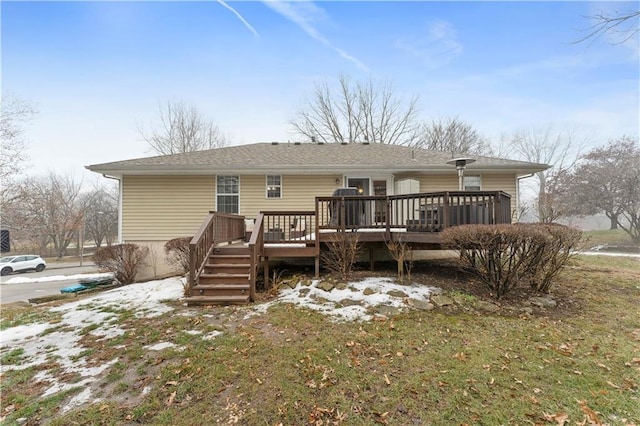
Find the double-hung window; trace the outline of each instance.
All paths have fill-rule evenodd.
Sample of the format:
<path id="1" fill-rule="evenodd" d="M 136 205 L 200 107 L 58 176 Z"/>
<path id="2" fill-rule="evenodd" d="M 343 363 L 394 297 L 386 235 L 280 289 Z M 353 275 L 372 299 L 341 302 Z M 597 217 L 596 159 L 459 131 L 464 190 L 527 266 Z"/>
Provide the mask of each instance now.
<path id="1" fill-rule="evenodd" d="M 239 214 L 239 176 L 217 176 L 217 211 L 234 214 Z"/>
<path id="2" fill-rule="evenodd" d="M 464 190 L 467 191 L 480 191 L 481 189 L 481 177 L 478 175 L 465 175 L 463 179 L 464 181 Z"/>
<path id="3" fill-rule="evenodd" d="M 282 198 L 282 179 L 281 175 L 266 175 L 266 197 L 269 199 Z"/>

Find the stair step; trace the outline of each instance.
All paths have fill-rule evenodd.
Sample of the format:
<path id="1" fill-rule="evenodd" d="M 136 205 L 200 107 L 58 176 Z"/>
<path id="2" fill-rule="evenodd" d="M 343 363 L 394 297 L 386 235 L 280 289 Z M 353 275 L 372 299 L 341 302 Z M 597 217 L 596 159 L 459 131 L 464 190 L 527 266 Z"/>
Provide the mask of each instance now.
<path id="1" fill-rule="evenodd" d="M 192 296 L 229 296 L 250 294 L 250 286 L 247 282 L 246 284 L 200 284 L 192 288 L 191 293 Z"/>
<path id="2" fill-rule="evenodd" d="M 252 264 L 248 263 L 217 263 L 213 264 L 208 264 L 204 266 L 210 267 L 209 266 L 217 268 L 250 268 Z"/>
<path id="3" fill-rule="evenodd" d="M 200 284 L 193 287 L 194 291 L 201 289 L 210 289 L 214 290 L 219 289 L 230 289 L 247 290 L 251 287 L 248 283 L 246 284 Z"/>
<path id="4" fill-rule="evenodd" d="M 248 283 L 250 279 L 250 275 L 247 273 L 242 274 L 234 273 L 204 273 L 200 275 L 199 284 L 205 285 L 218 284 L 226 284 L 230 285 L 235 284 L 244 284 Z"/>
<path id="5" fill-rule="evenodd" d="M 219 264 L 245 264 L 250 263 L 251 256 L 247 255 L 227 254 L 225 255 L 217 254 L 209 256 L 208 263 L 216 265 Z"/>
<path id="6" fill-rule="evenodd" d="M 204 273 L 200 275 L 200 278 L 220 278 L 222 279 L 227 278 L 231 279 L 236 278 L 242 278 L 249 279 L 249 274 L 245 273 Z"/>
<path id="7" fill-rule="evenodd" d="M 251 268 L 249 264 L 206 264 L 203 273 L 206 274 L 247 274 L 250 272 Z"/>
<path id="8" fill-rule="evenodd" d="M 212 296 L 193 296 L 186 298 L 187 305 L 202 304 L 232 304 L 249 303 L 250 299 L 249 294 L 245 295 L 234 295 Z"/>
<path id="9" fill-rule="evenodd" d="M 215 255 L 219 254 L 224 255 L 237 255 L 235 254 L 244 255 L 248 255 L 250 254 L 250 250 L 246 247 L 219 247 L 214 250 L 213 254 Z"/>

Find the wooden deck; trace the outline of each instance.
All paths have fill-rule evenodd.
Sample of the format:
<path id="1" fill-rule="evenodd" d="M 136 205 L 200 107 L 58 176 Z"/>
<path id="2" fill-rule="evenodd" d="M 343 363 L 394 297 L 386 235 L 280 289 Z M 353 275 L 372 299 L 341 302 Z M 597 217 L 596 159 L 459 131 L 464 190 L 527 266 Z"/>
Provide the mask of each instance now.
<path id="1" fill-rule="evenodd" d="M 262 264 L 266 280 L 268 277 L 268 260 L 275 258 L 313 258 L 315 262 L 315 273 L 319 274 L 320 251 L 325 243 L 336 233 L 357 233 L 359 241 L 365 243 L 380 243 L 397 240 L 401 240 L 415 248 L 439 248 L 441 241 L 440 232 L 448 227 L 466 224 L 490 224 L 511 223 L 511 210 L 510 195 L 500 191 L 456 191 L 384 196 L 315 197 L 315 211 L 262 211 L 255 220 L 246 245 L 241 249 L 236 247 L 233 255 L 242 258 L 240 262 L 243 266 L 242 278 L 226 276 L 222 269 L 216 267 L 216 251 L 220 253 L 231 250 L 222 246 L 246 239 L 245 217 L 212 211 L 190 243 L 190 266 L 189 283 L 192 303 L 236 303 L 254 300 L 256 277 Z M 247 283 L 246 287 L 237 281 L 245 279 Z M 225 278 L 234 282 L 224 282 Z"/>

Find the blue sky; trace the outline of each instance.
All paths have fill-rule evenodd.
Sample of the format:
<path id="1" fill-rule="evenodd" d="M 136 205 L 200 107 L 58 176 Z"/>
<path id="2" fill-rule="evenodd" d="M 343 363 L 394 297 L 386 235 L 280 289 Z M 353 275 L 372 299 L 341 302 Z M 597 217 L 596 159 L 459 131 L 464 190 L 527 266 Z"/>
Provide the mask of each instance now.
<path id="1" fill-rule="evenodd" d="M 622 10 L 635 3 L 551 2 L 445 2 L 423 1 L 401 2 L 274 2 L 228 1 L 56 2 L 1 1 L 2 91 L 30 101 L 40 112 L 26 128 L 33 174 L 52 170 L 83 175 L 84 165 L 147 156 L 147 148 L 137 133 L 137 124 L 151 125 L 157 117 L 159 103 L 175 98 L 194 104 L 229 136 L 234 144 L 295 139 L 288 121 L 312 91 L 314 83 L 326 80 L 333 82 L 343 73 L 355 80 L 378 79 L 392 81 L 399 95 L 419 95 L 422 119 L 457 116 L 493 140 L 519 129 L 533 129 L 548 125 L 583 133 L 593 147 L 624 134 L 639 135 L 639 43 L 637 38 L 616 46 L 603 39 L 590 43 L 573 44 L 591 23 L 586 17 L 600 10 Z"/>

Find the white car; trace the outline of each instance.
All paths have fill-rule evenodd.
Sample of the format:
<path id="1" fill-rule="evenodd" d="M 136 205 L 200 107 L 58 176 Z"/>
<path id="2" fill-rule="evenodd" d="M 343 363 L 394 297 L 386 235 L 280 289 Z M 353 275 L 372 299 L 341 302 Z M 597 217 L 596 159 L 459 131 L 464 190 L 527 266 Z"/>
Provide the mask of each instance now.
<path id="1" fill-rule="evenodd" d="M 36 255 L 21 255 L 17 256 L 8 256 L 0 258 L 0 275 L 4 276 L 15 272 L 33 270 L 40 272 L 44 270 L 46 266 L 45 260 Z"/>

